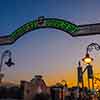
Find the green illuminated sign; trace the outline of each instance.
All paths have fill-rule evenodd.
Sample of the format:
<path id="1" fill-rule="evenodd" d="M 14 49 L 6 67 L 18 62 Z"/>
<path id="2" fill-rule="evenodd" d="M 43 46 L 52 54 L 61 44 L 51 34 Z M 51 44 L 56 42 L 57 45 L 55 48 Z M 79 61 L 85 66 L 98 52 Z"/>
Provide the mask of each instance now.
<path id="1" fill-rule="evenodd" d="M 16 30 L 17 31 L 12 32 L 11 37 L 12 38 L 16 40 L 18 38 L 23 35 L 27 32 L 40 28 L 55 28 L 66 32 L 71 33 L 75 32 L 79 30 L 78 26 L 76 26 L 76 25 L 66 21 L 60 19 L 48 18 L 44 18 L 42 19 L 41 17 L 41 19 L 33 21 L 30 22 L 22 26 Z"/>
<path id="2" fill-rule="evenodd" d="M 24 33 L 28 32 L 34 29 L 36 29 L 37 26 L 36 21 L 31 21 L 33 22 L 30 22 L 22 26 L 15 31 L 13 33 L 12 31 L 11 38 L 16 39 L 23 35 L 24 35 Z"/>
<path id="3" fill-rule="evenodd" d="M 72 33 L 78 31 L 78 27 L 75 25 L 69 22 L 63 21 L 64 20 L 51 19 L 53 20 L 47 19 L 46 24 L 47 28 L 48 27 L 56 28 L 62 30 L 66 32 Z"/>
<path id="4" fill-rule="evenodd" d="M 79 31 L 79 27 L 76 25 L 70 22 L 60 19 L 53 18 L 49 18 L 39 17 L 38 20 L 35 20 L 27 23 L 20 27 L 9 35 L 10 36 L 6 37 L 5 41 L 3 36 L 3 41 L 1 43 L 1 44 L 5 43 L 3 44 L 9 44 L 10 42 L 10 40 L 12 44 L 14 42 L 26 33 L 33 30 L 41 28 L 53 28 L 61 30 L 70 34 L 71 36 L 72 34 L 73 33 Z M 1 41 L 2 39 L 2 37 L 0 37 Z M 9 43 L 7 42 L 8 40 L 9 42 Z"/>

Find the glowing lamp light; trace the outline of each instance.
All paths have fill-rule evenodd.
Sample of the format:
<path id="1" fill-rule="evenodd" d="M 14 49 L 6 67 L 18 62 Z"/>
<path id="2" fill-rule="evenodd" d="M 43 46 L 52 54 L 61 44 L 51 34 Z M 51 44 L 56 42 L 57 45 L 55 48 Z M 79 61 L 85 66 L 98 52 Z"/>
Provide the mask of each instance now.
<path id="1" fill-rule="evenodd" d="M 90 56 L 87 52 L 85 56 L 82 60 L 85 64 L 90 64 L 93 60 L 92 56 L 91 58 Z"/>

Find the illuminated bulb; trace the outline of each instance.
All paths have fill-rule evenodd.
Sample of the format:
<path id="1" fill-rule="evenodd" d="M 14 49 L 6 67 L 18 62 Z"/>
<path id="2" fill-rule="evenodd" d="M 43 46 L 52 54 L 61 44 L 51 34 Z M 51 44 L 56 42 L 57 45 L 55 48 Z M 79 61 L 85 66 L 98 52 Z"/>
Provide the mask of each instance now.
<path id="1" fill-rule="evenodd" d="M 88 53 L 86 53 L 86 56 L 82 59 L 85 64 L 89 64 L 93 61 L 93 57 L 92 59 Z"/>

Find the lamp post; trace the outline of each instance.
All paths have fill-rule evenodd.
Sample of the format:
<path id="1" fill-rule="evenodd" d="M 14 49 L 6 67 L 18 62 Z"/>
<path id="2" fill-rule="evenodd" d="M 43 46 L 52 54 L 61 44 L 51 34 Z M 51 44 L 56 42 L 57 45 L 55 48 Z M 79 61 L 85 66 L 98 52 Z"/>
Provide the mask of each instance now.
<path id="1" fill-rule="evenodd" d="M 1 58 L 0 65 L 0 84 L 2 81 L 2 77 L 3 79 L 4 75 L 1 71 L 2 71 L 3 64 L 4 62 L 4 58 L 7 57 L 8 57 L 8 61 L 4 63 L 9 67 L 10 67 L 15 64 L 12 62 L 12 54 L 10 50 L 6 50 L 2 53 Z"/>
<path id="2" fill-rule="evenodd" d="M 68 87 L 67 82 L 66 80 L 63 80 L 60 82 L 64 83 L 64 86 L 67 87 Z"/>
<path id="3" fill-rule="evenodd" d="M 99 45 L 96 43 L 92 43 L 88 45 L 86 49 L 86 54 L 84 58 L 82 60 L 86 65 L 86 67 L 83 72 L 84 73 L 87 69 L 88 81 L 88 87 L 90 90 L 90 78 L 92 81 L 92 87 L 94 90 L 94 80 L 93 69 L 93 65 L 92 67 L 91 62 L 94 60 L 92 59 L 94 58 L 90 57 L 89 52 L 90 52 L 94 49 L 98 51 L 100 50 L 100 45 Z"/>
<path id="4" fill-rule="evenodd" d="M 83 76 L 82 68 L 80 60 L 78 63 L 77 72 L 77 76 L 78 82 L 77 80 L 78 83 L 77 84 L 79 88 L 81 86 L 83 89 L 84 85 Z"/>

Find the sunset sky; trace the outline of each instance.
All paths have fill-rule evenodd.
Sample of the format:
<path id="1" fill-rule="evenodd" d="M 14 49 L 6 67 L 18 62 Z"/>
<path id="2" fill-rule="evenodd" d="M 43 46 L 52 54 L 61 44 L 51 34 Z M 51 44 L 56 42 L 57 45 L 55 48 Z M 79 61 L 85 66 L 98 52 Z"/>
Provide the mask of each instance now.
<path id="1" fill-rule="evenodd" d="M 50 29 L 46 28 L 47 29 L 39 29 L 28 33 L 15 42 L 14 44 L 5 46 L 0 46 L 0 54 L 6 50 L 6 49 L 10 49 L 12 52 L 13 56 L 13 60 L 14 60 L 16 64 L 11 68 L 7 68 L 7 66 L 3 65 L 3 70 L 2 70 L 5 74 L 4 80 L 7 81 L 18 82 L 21 80 L 31 80 L 34 75 L 38 75 L 39 74 L 43 75 L 44 78 L 47 84 L 50 85 L 54 84 L 61 81 L 62 80 L 66 80 L 70 86 L 77 83 L 77 75 L 76 71 L 78 61 L 82 59 L 84 57 L 87 45 L 88 45 L 93 42 L 100 44 L 100 35 L 93 36 L 77 37 L 72 37 L 68 34 L 62 31 L 54 29 Z M 58 18 L 73 22 L 74 23 L 78 25 L 81 24 L 99 23 L 100 21 L 100 0 L 0 0 L 0 36 L 7 35 L 14 31 L 15 30 L 22 25 L 32 20 L 36 20 L 39 16 L 43 16 L 53 18 Z M 94 57 L 94 60 L 93 65 L 95 69 L 95 73 L 100 72 L 100 51 L 93 50 L 92 54 L 90 55 Z"/>

